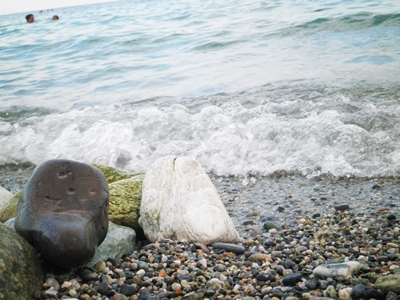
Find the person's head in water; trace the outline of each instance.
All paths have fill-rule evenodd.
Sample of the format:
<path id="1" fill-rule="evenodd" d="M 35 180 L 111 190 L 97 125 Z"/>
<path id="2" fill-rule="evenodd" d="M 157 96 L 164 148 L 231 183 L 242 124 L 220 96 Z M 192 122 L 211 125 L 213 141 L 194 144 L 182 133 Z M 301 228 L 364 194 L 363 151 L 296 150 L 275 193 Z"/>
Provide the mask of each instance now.
<path id="1" fill-rule="evenodd" d="M 59 20 L 59 17 L 56 15 L 55 14 L 52 18 L 52 20 Z"/>
<path id="2" fill-rule="evenodd" d="M 27 14 L 29 15 L 25 15 L 27 16 L 25 17 L 28 23 L 33 23 L 34 22 L 34 18 L 33 14 Z"/>

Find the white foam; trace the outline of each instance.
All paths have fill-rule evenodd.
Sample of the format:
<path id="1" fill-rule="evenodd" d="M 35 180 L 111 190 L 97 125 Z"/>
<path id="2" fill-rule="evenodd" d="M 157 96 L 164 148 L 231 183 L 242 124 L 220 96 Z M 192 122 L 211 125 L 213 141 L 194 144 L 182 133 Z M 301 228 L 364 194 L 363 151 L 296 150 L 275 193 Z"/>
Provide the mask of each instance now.
<path id="1" fill-rule="evenodd" d="M 299 171 L 307 175 L 317 175 L 321 173 L 331 173 L 335 175 L 381 176 L 398 174 L 400 167 L 399 137 L 400 127 L 396 121 L 400 116 L 400 109 L 395 105 L 372 103 L 362 105 L 341 95 L 326 97 L 317 101 L 288 98 L 278 99 L 267 99 L 262 97 L 262 89 L 253 94 L 218 96 L 193 107 L 177 104 L 164 107 L 155 103 L 138 106 L 113 106 L 91 107 L 29 118 L 18 123 L 2 122 L 0 128 L 5 134 L 1 135 L 0 163 L 28 161 L 37 164 L 50 158 L 65 158 L 92 163 L 101 163 L 129 171 L 144 171 L 158 158 L 166 155 L 187 156 L 198 160 L 207 171 L 213 171 L 219 174 L 245 174 L 249 172 L 269 174 L 277 170 Z"/>

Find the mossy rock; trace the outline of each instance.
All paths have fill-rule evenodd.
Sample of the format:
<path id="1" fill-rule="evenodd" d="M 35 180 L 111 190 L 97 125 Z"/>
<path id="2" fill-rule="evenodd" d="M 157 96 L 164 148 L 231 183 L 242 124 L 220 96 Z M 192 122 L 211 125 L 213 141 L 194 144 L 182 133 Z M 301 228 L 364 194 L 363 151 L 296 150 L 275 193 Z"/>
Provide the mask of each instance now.
<path id="1" fill-rule="evenodd" d="M 13 195 L 0 209 L 0 222 L 4 223 L 10 219 L 15 217 L 19 199 L 21 195 L 22 191 L 19 191 Z"/>
<path id="2" fill-rule="evenodd" d="M 120 171 L 112 167 L 98 164 L 93 164 L 91 165 L 101 170 L 105 176 L 108 183 L 109 184 L 125 179 L 127 179 L 135 176 L 139 174 L 136 174 L 128 173 L 121 171 Z"/>
<path id="3" fill-rule="evenodd" d="M 271 229 L 282 230 L 282 228 L 279 224 L 269 221 L 268 221 L 263 224 L 264 229 L 269 230 Z"/>
<path id="4" fill-rule="evenodd" d="M 37 293 L 41 291 L 45 273 L 43 265 L 36 250 L 25 240 L 14 231 L 0 223 L 0 299 L 14 300 L 25 299 L 33 299 Z"/>
<path id="5" fill-rule="evenodd" d="M 140 213 L 140 207 L 142 196 L 142 185 L 145 174 L 140 174 L 133 177 L 115 182 L 109 184 L 109 193 L 110 203 L 108 215 L 109 216 L 109 220 L 116 224 L 126 226 L 137 230 L 141 230 L 138 221 Z"/>
<path id="6" fill-rule="evenodd" d="M 395 274 L 387 276 L 381 276 L 376 280 L 375 285 L 378 289 L 385 293 L 392 292 L 396 293 L 400 293 L 400 284 L 399 286 L 400 278 L 400 272 L 395 273 Z"/>

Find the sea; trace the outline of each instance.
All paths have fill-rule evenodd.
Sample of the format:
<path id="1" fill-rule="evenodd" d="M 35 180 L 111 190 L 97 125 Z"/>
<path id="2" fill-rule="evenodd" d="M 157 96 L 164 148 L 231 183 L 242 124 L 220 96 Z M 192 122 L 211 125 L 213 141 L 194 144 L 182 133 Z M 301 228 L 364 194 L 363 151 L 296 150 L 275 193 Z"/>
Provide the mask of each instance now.
<path id="1" fill-rule="evenodd" d="M 205 171 L 220 175 L 272 174 L 278 171 L 314 176 L 329 174 L 333 176 L 377 177 L 400 176 L 400 1 L 396 0 L 163 0 L 123 0 L 114 2 L 20 13 L 0 16 L 0 165 L 31 163 L 38 164 L 48 159 L 61 158 L 107 165 L 129 172 L 144 172 L 159 158 L 167 155 L 186 156 L 198 160 Z M 27 13 L 34 13 L 35 22 L 29 25 L 24 18 Z M 60 16 L 58 21 L 51 20 L 54 14 Z"/>

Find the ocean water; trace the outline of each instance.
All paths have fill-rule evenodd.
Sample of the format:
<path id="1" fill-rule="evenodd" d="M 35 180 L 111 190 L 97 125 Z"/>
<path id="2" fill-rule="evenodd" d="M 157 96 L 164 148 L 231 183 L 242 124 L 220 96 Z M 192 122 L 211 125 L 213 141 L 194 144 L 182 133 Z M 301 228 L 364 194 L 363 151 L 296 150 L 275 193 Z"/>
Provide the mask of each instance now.
<path id="1" fill-rule="evenodd" d="M 0 164 L 31 162 L 37 164 L 50 158 L 65 158 L 109 165 L 128 171 L 145 171 L 156 159 L 165 155 L 189 156 L 198 160 L 206 171 L 222 175 L 255 173 L 267 175 L 279 170 L 298 172 L 310 176 L 328 173 L 338 176 L 395 176 L 400 174 L 400 4 L 397 0 L 279 0 L 173 1 L 128 0 L 35 13 L 35 23 L 25 23 L 25 14 L 0 15 Z M 51 21 L 52 14 L 59 15 L 60 21 Z"/>

